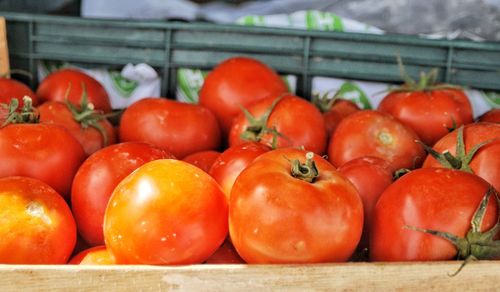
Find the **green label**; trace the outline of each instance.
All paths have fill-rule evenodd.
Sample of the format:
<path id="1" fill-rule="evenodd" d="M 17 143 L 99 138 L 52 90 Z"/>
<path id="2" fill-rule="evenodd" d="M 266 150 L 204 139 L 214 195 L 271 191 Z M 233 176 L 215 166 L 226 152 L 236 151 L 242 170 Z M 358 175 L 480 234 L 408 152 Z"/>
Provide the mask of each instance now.
<path id="1" fill-rule="evenodd" d="M 493 108 L 500 108 L 500 94 L 499 94 L 495 92 L 485 92 L 481 91 L 481 95 L 488 104 Z"/>
<path id="2" fill-rule="evenodd" d="M 372 109 L 372 106 L 366 94 L 355 84 L 351 82 L 346 82 L 341 85 L 341 86 L 338 91 L 340 97 L 351 100 L 354 102 L 363 109 Z"/>
<path id="3" fill-rule="evenodd" d="M 138 85 L 138 82 L 125 78 L 117 71 L 109 71 L 113 86 L 120 94 L 122 96 L 126 98 L 130 97 Z"/>
<path id="4" fill-rule="evenodd" d="M 334 14 L 326 12 L 318 11 L 306 11 L 306 28 L 309 30 L 314 30 L 337 31 L 344 31 L 343 23 L 341 18 Z"/>
<path id="5" fill-rule="evenodd" d="M 198 69 L 179 69 L 177 72 L 177 76 L 178 88 L 187 99 L 188 102 L 193 103 L 197 103 L 199 96 L 199 92 L 208 73 L 207 71 L 203 71 Z"/>

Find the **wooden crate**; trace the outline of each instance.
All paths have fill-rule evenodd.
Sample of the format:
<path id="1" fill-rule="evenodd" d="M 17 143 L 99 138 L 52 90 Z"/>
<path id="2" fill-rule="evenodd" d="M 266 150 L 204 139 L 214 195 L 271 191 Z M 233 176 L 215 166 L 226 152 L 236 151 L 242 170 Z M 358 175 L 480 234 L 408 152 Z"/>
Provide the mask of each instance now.
<path id="1" fill-rule="evenodd" d="M 25 265 L 0 265 L 0 291 L 77 291 L 169 291 L 173 290 L 192 291 L 319 291 L 345 290 L 354 291 L 371 291 L 375 290 L 390 291 L 473 291 L 477 290 L 490 291 L 500 291 L 500 261 L 479 261 L 470 263 L 456 276 L 450 278 L 449 274 L 455 272 L 462 262 L 455 261 L 441 262 L 391 263 L 354 263 L 303 265 L 199 265 L 172 267 L 142 266 L 83 266 L 43 265 L 39 266 Z"/>

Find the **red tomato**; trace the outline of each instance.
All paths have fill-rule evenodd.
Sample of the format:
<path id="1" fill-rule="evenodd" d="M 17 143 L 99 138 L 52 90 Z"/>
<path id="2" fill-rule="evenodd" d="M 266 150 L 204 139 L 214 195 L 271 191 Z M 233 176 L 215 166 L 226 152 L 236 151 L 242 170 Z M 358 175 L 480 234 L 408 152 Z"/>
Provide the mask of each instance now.
<path id="1" fill-rule="evenodd" d="M 472 108 L 468 98 L 461 89 L 443 89 L 424 90 L 410 91 L 397 91 L 389 93 L 381 102 L 378 107 L 378 110 L 391 114 L 407 126 L 413 129 L 424 143 L 428 145 L 432 145 L 443 136 L 447 134 L 451 128 L 465 124 L 471 123 L 473 120 Z"/>
<path id="2" fill-rule="evenodd" d="M 263 143 L 269 146 L 273 146 L 273 140 L 275 136 L 277 140 L 276 148 L 291 147 L 303 147 L 318 154 L 324 154 L 327 141 L 327 134 L 323 118 L 321 112 L 312 104 L 306 100 L 292 95 L 287 95 L 282 97 L 270 97 L 258 101 L 247 108 L 248 112 L 253 116 L 254 121 L 250 121 L 243 112 L 235 118 L 229 134 L 229 145 L 232 146 L 250 141 L 254 141 Z M 268 132 L 273 130 L 280 134 L 276 136 Z"/>
<path id="3" fill-rule="evenodd" d="M 198 167 L 208 173 L 212 165 L 220 155 L 221 153 L 217 151 L 211 150 L 206 150 L 208 151 L 204 151 L 196 152 L 185 157 L 182 160 Z"/>
<path id="4" fill-rule="evenodd" d="M 469 154 L 472 148 L 481 143 L 489 141 L 489 143 L 481 147 L 473 156 L 468 165 L 473 173 L 481 177 L 490 183 L 498 190 L 500 190 L 500 124 L 488 123 L 473 123 L 463 127 L 463 136 L 465 148 L 465 152 Z M 456 157 L 457 151 L 457 135 L 460 128 L 443 137 L 434 145 L 433 149 L 439 153 L 443 153 L 447 151 Z M 430 155 L 428 155 L 422 167 L 445 167 Z M 468 164 L 464 162 L 463 161 L 462 165 Z M 465 160 L 468 158 L 462 158 Z"/>
<path id="5" fill-rule="evenodd" d="M 220 146 L 221 138 L 220 130 L 215 117 L 210 110 L 198 105 L 184 103 L 163 98 L 146 98 L 138 101 L 128 107 L 123 113 L 120 124 L 119 135 L 122 142 L 131 141 L 140 141 L 150 143 L 167 150 L 180 159 L 188 155 L 199 151 L 216 149 Z"/>
<path id="6" fill-rule="evenodd" d="M 228 201 L 233 184 L 237 177 L 254 159 L 262 154 L 271 150 L 271 148 L 263 144 L 254 142 L 248 142 L 242 144 L 236 145 L 225 150 L 214 162 L 209 172 L 209 173 L 219 184 L 222 188 Z"/>
<path id="7" fill-rule="evenodd" d="M 29 87 L 23 83 L 13 79 L 5 78 L 0 78 L 0 103 L 10 104 L 11 99 L 14 98 L 18 99 L 21 108 L 23 104 L 23 96 L 29 96 L 32 100 L 33 105 L 37 105 L 38 101 L 37 97 L 33 91 Z"/>
<path id="8" fill-rule="evenodd" d="M 109 146 L 97 151 L 83 162 L 75 176 L 72 187 L 71 199 L 73 211 L 80 235 L 92 246 L 100 245 L 104 245 L 103 226 L 104 214 L 108 202 L 114 189 L 120 181 L 140 166 L 147 162 L 154 160 L 168 158 L 173 158 L 173 156 L 164 150 L 152 146 L 148 144 L 137 142 L 127 142 Z"/>
<path id="9" fill-rule="evenodd" d="M 116 262 L 113 255 L 107 250 L 105 246 L 101 245 L 102 246 L 96 246 L 82 251 L 72 258 L 67 264 L 80 265 L 112 265 L 116 264 Z"/>
<path id="10" fill-rule="evenodd" d="M 104 222 L 104 234 L 106 245 L 120 264 L 144 264 L 165 265 L 201 263 L 210 257 L 223 242 L 227 235 L 228 227 L 228 207 L 223 192 L 215 181 L 206 173 L 200 169 L 186 162 L 169 159 L 147 162 L 128 176 L 115 188 L 106 210 Z"/>
<path id="11" fill-rule="evenodd" d="M 102 134 L 97 128 L 85 124 L 86 121 L 80 122 L 76 120 L 78 117 L 74 115 L 65 103 L 57 101 L 47 101 L 38 107 L 38 111 L 40 115 L 40 122 L 59 125 L 67 129 L 72 136 L 75 137 L 82 146 L 87 156 L 108 145 L 116 143 L 116 136 L 112 124 L 105 118 L 98 118 L 94 116 L 95 118 L 92 122 L 98 127 L 104 129 Z M 103 133 L 106 137 L 103 136 Z"/>
<path id="12" fill-rule="evenodd" d="M 229 225 L 231 240 L 239 255 L 248 263 L 313 263 L 346 261 L 352 254 L 360 240 L 363 224 L 363 209 L 362 202 L 354 186 L 326 160 L 309 152 L 292 148 L 284 148 L 264 153 L 253 161 L 237 178 L 232 189 L 230 198 Z M 313 175 L 315 168 L 319 172 L 318 176 Z M 306 154 L 312 157 L 306 161 Z"/>
<path id="13" fill-rule="evenodd" d="M 352 114 L 342 120 L 330 140 L 328 148 L 328 159 L 334 166 L 339 166 L 353 159 L 364 156 L 375 156 L 389 161 L 394 169 L 407 168 L 414 168 L 419 166 L 425 157 L 425 152 L 422 146 L 416 142 L 419 138 L 412 130 L 388 114 L 372 110 L 363 110 Z"/>
<path id="14" fill-rule="evenodd" d="M 364 156 L 352 160 L 342 165 L 338 170 L 351 181 L 358 191 L 363 202 L 364 216 L 363 234 L 358 248 L 367 248 L 368 246 L 369 231 L 373 216 L 373 211 L 378 199 L 382 193 L 393 181 L 393 170 L 389 162 L 378 157 Z"/>
<path id="15" fill-rule="evenodd" d="M 349 100 L 340 98 L 336 95 L 332 98 L 329 99 L 326 94 L 322 97 L 313 97 L 313 103 L 323 114 L 324 119 L 327 132 L 329 137 L 333 133 L 342 119 L 351 114 L 360 110 L 360 108 L 353 102 Z"/>
<path id="16" fill-rule="evenodd" d="M 500 108 L 495 108 L 497 109 L 492 109 L 486 112 L 478 118 L 478 122 L 485 122 L 500 123 Z"/>
<path id="17" fill-rule="evenodd" d="M 241 264 L 245 263 L 243 259 L 239 256 L 236 250 L 229 239 L 226 239 L 222 245 L 218 248 L 216 252 L 209 257 L 205 262 L 207 264 Z"/>
<path id="18" fill-rule="evenodd" d="M 478 176 L 463 171 L 440 168 L 424 168 L 416 170 L 404 175 L 385 190 L 376 204 L 373 220 L 370 241 L 370 259 L 377 261 L 413 261 L 450 260 L 456 257 L 458 251 L 448 240 L 420 231 L 409 229 L 408 226 L 450 233 L 463 238 L 471 227 L 471 219 L 490 185 Z M 497 213 L 494 198 L 490 198 L 485 217 L 481 227 L 482 231 L 488 230 L 496 223 Z"/>
<path id="19" fill-rule="evenodd" d="M 74 69 L 62 69 L 48 75 L 46 78 L 41 81 L 37 89 L 36 94 L 41 101 L 46 101 L 50 100 L 64 102 L 66 98 L 67 91 L 69 90 L 69 93 L 67 97 L 70 102 L 76 105 L 80 105 L 80 100 L 84 92 L 84 88 L 88 97 L 88 101 L 94 105 L 95 109 L 101 110 L 107 113 L 112 110 L 109 98 L 107 93 L 103 86 L 96 80 L 92 77 L 81 71 Z"/>
<path id="20" fill-rule="evenodd" d="M 0 177 L 19 175 L 40 179 L 55 189 L 56 191 L 67 199 L 69 199 L 72 181 L 80 165 L 86 157 L 82 147 L 79 143 L 67 130 L 60 126 L 47 124 L 10 124 L 0 129 Z"/>
<path id="21" fill-rule="evenodd" d="M 280 76 L 269 67 L 258 60 L 246 57 L 235 57 L 226 60 L 213 69 L 208 75 L 200 91 L 200 104 L 213 111 L 216 116 L 223 131 L 224 136 L 228 134 L 232 121 L 241 111 L 241 106 L 245 107 L 256 101 L 270 96 L 274 97 L 284 93 L 288 92 L 288 88 Z"/>
<path id="22" fill-rule="evenodd" d="M 25 177 L 12 177 L 0 178 L 0 222 L 0 263 L 5 264 L 65 264 L 72 253 L 76 240 L 76 226 L 70 210 L 63 198 L 51 187 L 39 180 Z"/>

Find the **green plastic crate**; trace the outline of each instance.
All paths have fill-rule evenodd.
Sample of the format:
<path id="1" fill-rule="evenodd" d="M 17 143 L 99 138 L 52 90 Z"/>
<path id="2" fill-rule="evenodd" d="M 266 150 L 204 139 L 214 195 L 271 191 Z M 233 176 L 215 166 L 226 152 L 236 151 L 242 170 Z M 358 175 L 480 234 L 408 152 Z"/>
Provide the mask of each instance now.
<path id="1" fill-rule="evenodd" d="M 12 68 L 28 70 L 35 76 L 37 60 L 60 60 L 81 64 L 103 66 L 115 66 L 143 62 L 147 63 L 158 69 L 162 79 L 162 96 L 175 97 L 176 73 L 177 68 L 209 69 L 228 57 L 239 55 L 247 55 L 263 61 L 281 73 L 292 74 L 298 76 L 297 95 L 310 98 L 312 78 L 318 76 L 392 82 L 401 81 L 396 60 L 397 55 L 401 56 L 411 76 L 417 77 L 420 71 L 436 67 L 440 69 L 440 80 L 451 83 L 482 89 L 500 91 L 500 42 L 477 42 L 458 40 L 434 40 L 402 35 L 376 35 L 338 32 L 324 32 L 214 24 L 149 21 L 100 20 L 74 17 L 3 13 L 7 20 L 8 38 Z M 37 80 L 33 78 L 31 85 L 35 87 Z"/>

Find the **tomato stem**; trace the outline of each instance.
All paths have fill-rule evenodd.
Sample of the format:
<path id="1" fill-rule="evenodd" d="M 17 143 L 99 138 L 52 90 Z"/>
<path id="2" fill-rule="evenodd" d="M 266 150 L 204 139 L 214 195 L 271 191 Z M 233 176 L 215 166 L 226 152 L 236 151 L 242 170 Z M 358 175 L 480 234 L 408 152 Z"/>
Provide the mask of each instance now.
<path id="1" fill-rule="evenodd" d="M 306 156 L 306 162 L 302 163 L 298 160 L 291 160 L 291 175 L 296 178 L 303 180 L 310 183 L 314 182 L 317 177 L 319 176 L 319 172 L 313 159 L 315 154 L 312 152 L 307 152 L 305 156 Z"/>
<path id="2" fill-rule="evenodd" d="M 10 104 L 6 104 L 2 103 L 1 106 L 8 110 L 7 116 L 5 121 L 0 126 L 0 128 L 4 127 L 10 124 L 31 123 L 38 123 L 40 117 L 38 111 L 33 107 L 32 100 L 29 96 L 23 96 L 23 106 L 19 111 L 19 100 L 15 98 L 12 98 Z"/>

